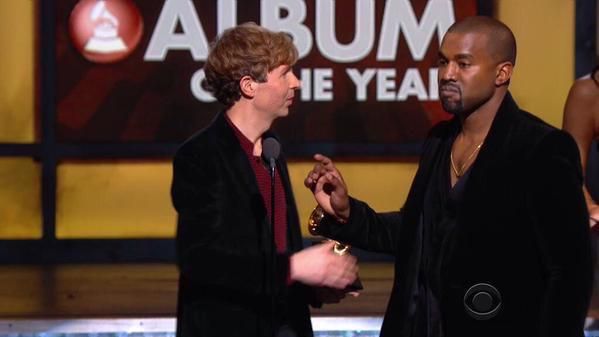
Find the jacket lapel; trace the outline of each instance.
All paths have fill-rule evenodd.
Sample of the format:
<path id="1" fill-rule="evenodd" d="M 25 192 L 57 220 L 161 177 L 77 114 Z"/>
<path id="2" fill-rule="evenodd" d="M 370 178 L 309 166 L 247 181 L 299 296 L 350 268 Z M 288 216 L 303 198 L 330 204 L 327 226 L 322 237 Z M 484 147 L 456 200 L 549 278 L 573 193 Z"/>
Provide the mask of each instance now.
<path id="1" fill-rule="evenodd" d="M 222 136 L 217 139 L 217 141 L 224 150 L 220 152 L 225 156 L 227 162 L 231 163 L 229 167 L 234 173 L 233 177 L 238 177 L 238 182 L 243 185 L 249 190 L 251 194 L 260 194 L 255 176 L 252 168 L 245 153 L 242 148 L 234 132 L 228 124 L 224 113 L 219 113 L 214 121 L 214 125 L 217 130 L 217 134 Z"/>
<path id="2" fill-rule="evenodd" d="M 467 181 L 464 193 L 464 201 L 463 208 L 470 209 L 478 203 L 487 202 L 480 198 L 485 188 L 486 180 L 494 178 L 488 174 L 494 171 L 489 169 L 492 165 L 505 159 L 505 153 L 503 150 L 508 144 L 510 130 L 514 122 L 514 117 L 519 109 L 508 91 L 494 119 L 488 134 L 477 158 L 474 163 L 470 176 Z"/>
<path id="3" fill-rule="evenodd" d="M 270 220 L 266 214 L 266 210 L 253 169 L 234 132 L 226 120 L 224 113 L 219 113 L 214 122 L 214 127 L 218 129 L 218 134 L 221 135 L 217 141 L 224 151 L 220 152 L 225 155 L 226 162 L 231 163 L 228 167 L 233 171 L 233 176 L 238 178 L 238 183 L 243 185 L 248 190 L 251 195 L 255 195 L 262 202 L 256 203 L 255 207 L 259 207 L 258 214 L 264 214 L 262 223 L 266 226 L 271 226 Z M 277 169 L 280 175 L 286 197 L 288 228 L 288 246 L 290 250 L 296 251 L 302 248 L 301 234 L 298 230 L 298 215 L 294 200 L 285 160 L 282 153 L 277 162 Z M 272 132 L 268 131 L 264 136 L 277 138 Z M 264 233 L 271 233 L 269 230 Z"/>
<path id="4" fill-rule="evenodd" d="M 458 215 L 453 233 L 452 243 L 447 247 L 444 253 L 441 275 L 446 275 L 451 279 L 459 279 L 468 273 L 472 266 L 454 261 L 463 261 L 472 259 L 468 255 L 472 253 L 467 249 L 459 249 L 471 247 L 464 240 L 468 241 L 473 231 L 482 231 L 487 232 L 490 222 L 488 217 L 492 217 L 496 214 L 487 214 L 486 205 L 495 203 L 493 199 L 495 190 L 491 184 L 497 185 L 502 177 L 497 174 L 499 166 L 505 164 L 506 156 L 504 149 L 508 144 L 508 139 L 514 123 L 515 117 L 519 110 L 508 92 L 496 114 L 488 134 L 478 156 L 473 165 L 464 189 L 463 202 L 459 208 Z"/>

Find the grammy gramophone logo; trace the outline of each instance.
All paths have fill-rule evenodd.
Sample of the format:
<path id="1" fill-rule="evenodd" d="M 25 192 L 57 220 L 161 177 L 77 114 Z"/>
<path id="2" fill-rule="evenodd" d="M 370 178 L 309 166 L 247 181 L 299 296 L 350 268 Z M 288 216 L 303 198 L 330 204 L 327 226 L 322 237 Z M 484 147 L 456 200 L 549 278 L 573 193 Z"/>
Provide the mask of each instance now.
<path id="1" fill-rule="evenodd" d="M 98 63 L 110 63 L 124 59 L 134 51 L 140 41 L 143 31 L 143 20 L 139 10 L 132 0 L 80 0 L 71 13 L 69 21 L 69 32 L 73 43 L 76 48 L 87 60 Z"/>

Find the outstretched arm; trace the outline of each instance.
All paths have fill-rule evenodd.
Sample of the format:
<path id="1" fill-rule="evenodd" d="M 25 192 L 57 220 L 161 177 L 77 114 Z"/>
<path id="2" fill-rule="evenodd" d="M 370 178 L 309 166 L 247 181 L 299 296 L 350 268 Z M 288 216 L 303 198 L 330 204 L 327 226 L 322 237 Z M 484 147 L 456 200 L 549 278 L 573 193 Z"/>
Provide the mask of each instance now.
<path id="1" fill-rule="evenodd" d="M 401 212 L 377 213 L 365 203 L 349 197 L 347 186 L 340 171 L 336 167 L 330 158 L 317 154 L 313 157 L 317 162 L 307 176 L 303 184 L 312 191 L 319 206 L 323 208 L 328 216 L 324 218 L 321 227 L 323 235 L 342 241 L 367 250 L 393 254 L 396 248 L 396 239 L 401 228 Z"/>
<path id="2" fill-rule="evenodd" d="M 599 86 L 590 78 L 576 81 L 571 88 L 564 108 L 563 125 L 563 129 L 569 132 L 574 138 L 580 153 L 583 175 L 586 170 L 588 155 L 592 141 L 599 136 L 599 130 L 596 129 L 599 122 Z M 589 219 L 591 227 L 599 221 L 599 205 L 593 200 L 585 186 L 583 186 L 586 203 L 589 211 L 590 218 Z"/>

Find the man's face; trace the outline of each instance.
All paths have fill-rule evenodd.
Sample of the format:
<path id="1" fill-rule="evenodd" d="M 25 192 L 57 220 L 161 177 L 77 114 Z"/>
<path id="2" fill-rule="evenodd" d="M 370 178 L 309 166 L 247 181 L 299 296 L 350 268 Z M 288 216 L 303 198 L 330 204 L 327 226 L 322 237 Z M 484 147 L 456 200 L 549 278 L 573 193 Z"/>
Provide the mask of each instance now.
<path id="1" fill-rule="evenodd" d="M 444 38 L 439 52 L 438 73 L 439 92 L 442 105 L 445 111 L 454 114 L 471 113 L 491 98 L 496 88 L 495 84 L 497 63 L 491 55 L 487 47 L 487 36 L 481 33 L 448 33 Z"/>
<path id="2" fill-rule="evenodd" d="M 267 73 L 267 81 L 262 83 L 258 82 L 258 86 L 254 98 L 254 106 L 260 111 L 275 118 L 286 116 L 293 101 L 295 91 L 300 87 L 300 82 L 293 72 L 291 67 L 287 65 L 281 65 Z"/>

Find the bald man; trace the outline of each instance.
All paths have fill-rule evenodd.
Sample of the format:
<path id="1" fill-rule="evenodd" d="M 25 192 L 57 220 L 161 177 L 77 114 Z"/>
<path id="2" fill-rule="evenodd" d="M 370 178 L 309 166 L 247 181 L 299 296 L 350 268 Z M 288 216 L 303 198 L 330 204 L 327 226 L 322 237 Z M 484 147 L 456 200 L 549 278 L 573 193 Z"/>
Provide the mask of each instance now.
<path id="1" fill-rule="evenodd" d="M 304 181 L 325 214 L 319 224 L 323 234 L 362 248 L 395 255 L 395 279 L 381 333 L 382 337 L 514 337 L 581 337 L 590 297 L 592 273 L 588 220 L 582 189 L 582 177 L 576 144 L 568 134 L 549 125 L 529 113 L 519 109 L 508 90 L 516 59 L 516 43 L 512 31 L 500 21 L 486 17 L 470 17 L 451 26 L 442 41 L 439 53 L 439 92 L 443 108 L 455 117 L 435 126 L 425 142 L 418 170 L 403 208 L 399 212 L 377 213 L 364 202 L 351 197 L 341 174 L 330 159 L 321 155 L 314 156 L 317 162 Z"/>

